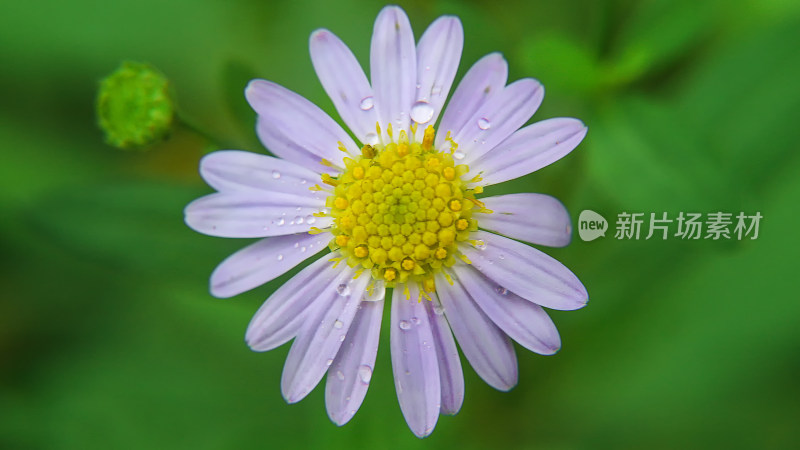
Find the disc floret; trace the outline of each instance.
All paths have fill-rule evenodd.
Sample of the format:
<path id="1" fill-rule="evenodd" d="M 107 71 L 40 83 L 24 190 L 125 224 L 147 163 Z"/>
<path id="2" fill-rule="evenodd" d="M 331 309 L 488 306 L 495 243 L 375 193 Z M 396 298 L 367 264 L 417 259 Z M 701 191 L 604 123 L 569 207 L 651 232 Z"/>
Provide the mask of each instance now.
<path id="1" fill-rule="evenodd" d="M 389 141 L 363 146 L 360 156 L 344 158 L 345 167 L 339 178 L 325 177 L 323 182 L 334 187 L 326 202 L 334 221 L 332 232 L 334 236 L 329 245 L 332 250 L 339 250 L 349 266 L 369 271 L 373 279 L 385 281 L 388 286 L 415 281 L 427 292 L 434 289 L 433 276 L 437 271 L 455 264 L 458 253 L 457 243 L 468 240 L 470 232 L 477 230 L 477 222 L 472 213 L 480 209 L 480 202 L 475 199 L 476 190 L 467 187 L 461 177 L 468 172 L 468 167 L 455 161 L 452 155 L 458 145 L 447 135 L 445 152 L 434 148 L 435 129 L 428 125 L 420 142 L 416 141 L 414 126 L 409 134 L 401 130 L 397 139 L 393 137 L 391 127 L 387 130 Z"/>

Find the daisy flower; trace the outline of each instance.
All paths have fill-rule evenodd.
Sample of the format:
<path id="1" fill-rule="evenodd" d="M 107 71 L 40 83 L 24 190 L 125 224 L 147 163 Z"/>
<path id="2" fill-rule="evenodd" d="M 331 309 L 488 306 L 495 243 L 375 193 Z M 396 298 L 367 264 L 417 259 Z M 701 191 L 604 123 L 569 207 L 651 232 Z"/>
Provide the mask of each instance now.
<path id="1" fill-rule="evenodd" d="M 488 54 L 469 68 L 444 109 L 461 57 L 464 31 L 458 18 L 444 15 L 432 23 L 416 43 L 406 14 L 397 6 L 388 6 L 376 18 L 371 44 L 369 81 L 350 49 L 329 30 L 316 30 L 310 37 L 310 55 L 320 82 L 355 139 L 322 110 L 298 94 L 266 80 L 253 80 L 245 90 L 246 99 L 258 115 L 257 136 L 276 157 L 237 151 L 218 151 L 201 159 L 200 174 L 217 192 L 194 201 L 185 209 L 186 223 L 200 233 L 229 238 L 263 238 L 223 260 L 210 277 L 213 296 L 231 297 L 272 280 L 310 257 L 325 252 L 272 294 L 254 316 L 246 332 L 246 342 L 254 351 L 268 351 L 294 339 L 283 369 L 281 390 L 289 404 L 302 400 L 326 375 L 325 402 L 330 419 L 341 426 L 351 419 L 363 401 L 373 373 L 387 289 L 391 291 L 389 327 L 392 365 L 400 408 L 412 432 L 421 438 L 431 433 L 440 414 L 457 414 L 464 399 L 464 379 L 456 343 L 479 376 L 493 387 L 506 392 L 517 383 L 517 360 L 511 340 L 538 354 L 553 354 L 561 347 L 558 331 L 542 307 L 569 311 L 584 306 L 589 296 L 579 280 L 564 265 L 521 241 L 555 247 L 567 245 L 571 236 L 570 217 L 562 204 L 550 196 L 524 193 L 478 198 L 485 187 L 531 173 L 563 157 L 579 144 L 588 130 L 580 120 L 569 118 L 548 119 L 522 128 L 541 103 L 545 90 L 534 78 L 507 83 L 507 63 L 499 53 Z"/>

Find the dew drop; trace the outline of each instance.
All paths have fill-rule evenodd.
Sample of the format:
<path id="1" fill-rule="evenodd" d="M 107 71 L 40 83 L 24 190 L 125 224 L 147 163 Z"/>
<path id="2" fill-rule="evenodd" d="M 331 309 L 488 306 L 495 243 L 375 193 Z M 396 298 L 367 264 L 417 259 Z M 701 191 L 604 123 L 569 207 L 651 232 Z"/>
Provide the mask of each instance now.
<path id="1" fill-rule="evenodd" d="M 478 127 L 482 130 L 488 130 L 491 126 L 491 124 L 489 120 L 485 118 L 479 118 L 477 122 Z"/>
<path id="2" fill-rule="evenodd" d="M 301 253 L 305 252 L 307 249 L 307 247 L 306 246 L 302 246 L 300 249 Z"/>
<path id="3" fill-rule="evenodd" d="M 300 184 L 301 184 L 305 185 L 307 182 L 307 180 L 306 179 L 302 179 L 301 181 L 300 179 Z"/>
<path id="4" fill-rule="evenodd" d="M 418 123 L 423 124 L 429 122 L 432 118 L 434 113 L 434 109 L 428 102 L 424 101 L 418 101 L 412 105 L 410 112 L 411 119 Z"/>
<path id="5" fill-rule="evenodd" d="M 503 287 L 498 285 L 495 289 L 495 291 L 499 294 L 503 296 L 505 296 L 508 294 L 508 290 L 507 289 Z"/>
<path id="6" fill-rule="evenodd" d="M 293 223 L 297 224 L 301 224 L 304 222 L 304 218 L 300 216 L 296 216 L 293 221 Z"/>
<path id="7" fill-rule="evenodd" d="M 411 318 L 411 323 L 414 325 L 419 325 L 420 323 L 420 319 L 417 317 L 415 316 Z"/>
<path id="8" fill-rule="evenodd" d="M 486 243 L 482 240 L 477 240 L 474 247 L 480 250 L 485 250 L 486 248 Z"/>
<path id="9" fill-rule="evenodd" d="M 463 152 L 456 150 L 452 155 L 454 159 L 459 160 L 460 160 L 464 159 L 465 155 Z"/>
<path id="10" fill-rule="evenodd" d="M 339 341 L 342 342 L 345 340 L 346 336 L 347 335 L 343 334 L 339 336 Z"/>
<path id="11" fill-rule="evenodd" d="M 333 359 L 327 359 L 326 362 L 326 366 L 328 366 L 332 365 L 333 361 Z"/>
<path id="12" fill-rule="evenodd" d="M 282 218 L 281 218 L 277 220 L 277 225 L 280 226 L 284 225 L 285 224 L 285 220 Z"/>
<path id="13" fill-rule="evenodd" d="M 376 133 L 367 133 L 365 136 L 365 144 L 374 145 L 378 144 L 379 143 L 379 139 Z"/>
<path id="14" fill-rule="evenodd" d="M 277 259 L 278 261 L 282 261 L 284 258 L 283 254 L 279 254 L 278 256 L 277 254 Z"/>
<path id="15" fill-rule="evenodd" d="M 411 327 L 410 323 L 408 321 L 402 320 L 399 323 L 399 327 L 403 330 L 409 330 Z"/>
<path id="16" fill-rule="evenodd" d="M 315 223 L 316 222 L 316 218 L 312 215 L 307 215 L 305 219 L 305 222 L 310 225 Z"/>
<path id="17" fill-rule="evenodd" d="M 337 293 L 341 296 L 345 296 L 349 295 L 351 291 L 349 285 L 343 283 L 338 285 L 336 289 Z"/>
<path id="18" fill-rule="evenodd" d="M 363 98 L 360 103 L 360 108 L 365 111 L 367 111 L 373 108 L 374 106 L 374 102 L 373 97 L 369 96 L 364 98 Z"/>
<path id="19" fill-rule="evenodd" d="M 341 329 L 343 326 L 343 322 L 339 321 L 341 320 L 336 320 L 333 325 L 335 329 Z"/>
<path id="20" fill-rule="evenodd" d="M 358 375 L 361 382 L 367 384 L 371 381 L 372 373 L 372 368 L 367 365 L 362 365 L 358 367 Z"/>
<path id="21" fill-rule="evenodd" d="M 442 91 L 442 90 L 441 86 L 436 86 L 434 85 L 431 89 L 431 95 L 434 96 L 439 95 Z"/>
<path id="22" fill-rule="evenodd" d="M 503 260 L 505 259 L 505 255 L 503 254 L 499 254 L 499 259 Z"/>
<path id="23" fill-rule="evenodd" d="M 275 179 L 279 179 L 281 177 L 281 173 L 279 171 L 275 170 L 273 170 L 272 173 L 272 178 Z"/>
<path id="24" fill-rule="evenodd" d="M 336 376 L 339 380 L 343 381 L 345 378 L 345 377 L 342 371 L 337 371 Z"/>
<path id="25" fill-rule="evenodd" d="M 294 244 L 294 248 L 298 248 L 299 247 L 299 243 L 295 242 Z"/>
<path id="26" fill-rule="evenodd" d="M 433 308 L 434 314 L 438 315 L 442 315 L 444 313 L 444 309 L 440 306 L 438 305 L 434 305 Z"/>

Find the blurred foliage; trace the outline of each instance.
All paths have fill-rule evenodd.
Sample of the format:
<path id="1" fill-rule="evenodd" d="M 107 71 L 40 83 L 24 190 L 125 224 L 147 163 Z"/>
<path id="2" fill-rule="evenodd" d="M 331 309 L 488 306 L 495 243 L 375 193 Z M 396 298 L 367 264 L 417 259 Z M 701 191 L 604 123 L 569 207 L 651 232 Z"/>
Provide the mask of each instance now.
<path id="1" fill-rule="evenodd" d="M 321 388 L 297 405 L 285 405 L 278 384 L 288 346 L 265 354 L 251 353 L 241 341 L 251 314 L 287 276 L 231 300 L 212 299 L 206 288 L 212 267 L 245 242 L 200 236 L 182 225 L 182 208 L 191 200 L 210 191 L 195 172 L 203 153 L 222 146 L 263 152 L 253 132 L 254 117 L 241 93 L 251 77 L 268 78 L 299 92 L 335 115 L 313 72 L 307 52 L 307 36 L 317 27 L 328 27 L 348 43 L 366 68 L 373 20 L 383 4 L 364 0 L 333 2 L 185 1 L 93 2 L 80 0 L 37 5 L 7 1 L 0 9 L 0 138 L 4 142 L 0 167 L 0 283 L 0 449 L 133 448 L 527 448 L 796 448 L 800 440 L 800 328 L 794 262 L 798 249 L 796 200 L 800 197 L 800 160 L 796 151 L 800 80 L 800 3 L 793 1 L 583 0 L 565 1 L 403 1 L 418 36 L 438 14 L 457 14 L 463 21 L 466 39 L 460 75 L 485 52 L 502 51 L 510 61 L 511 78 L 537 76 L 549 91 L 536 119 L 574 115 L 589 124 L 589 135 L 573 154 L 540 172 L 488 189 L 489 194 L 532 191 L 557 195 L 576 216 L 588 208 L 612 218 L 622 211 L 761 212 L 764 217 L 758 241 L 618 241 L 610 237 L 546 251 L 568 265 L 587 286 L 592 302 L 580 312 L 552 312 L 565 346 L 557 356 L 543 357 L 520 350 L 520 385 L 509 394 L 494 392 L 467 367 L 465 405 L 456 418 L 442 417 L 432 437 L 420 442 L 408 431 L 397 404 L 391 373 L 386 327 L 370 392 L 353 422 L 340 429 L 327 420 Z M 127 59 L 149 62 L 170 77 L 184 120 L 218 139 L 213 143 L 184 127 L 146 153 L 118 151 L 104 144 L 93 110 L 99 80 Z"/>

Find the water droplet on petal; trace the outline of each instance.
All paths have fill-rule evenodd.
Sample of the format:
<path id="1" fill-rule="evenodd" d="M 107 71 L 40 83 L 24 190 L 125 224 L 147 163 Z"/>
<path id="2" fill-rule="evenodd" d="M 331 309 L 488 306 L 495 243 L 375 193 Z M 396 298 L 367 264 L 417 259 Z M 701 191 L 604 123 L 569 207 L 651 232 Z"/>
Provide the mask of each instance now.
<path id="1" fill-rule="evenodd" d="M 503 287 L 498 285 L 495 289 L 496 292 L 500 295 L 505 296 L 508 294 L 508 290 L 507 289 Z"/>
<path id="2" fill-rule="evenodd" d="M 332 365 L 333 361 L 333 359 L 328 359 L 325 364 L 327 365 L 325 366 L 329 366 Z"/>
<path id="3" fill-rule="evenodd" d="M 403 330 L 409 330 L 411 327 L 410 323 L 408 321 L 402 320 L 399 323 L 399 327 Z"/>
<path id="4" fill-rule="evenodd" d="M 284 225 L 285 224 L 285 220 L 282 218 L 281 218 L 277 220 L 277 225 L 280 226 Z"/>
<path id="5" fill-rule="evenodd" d="M 345 378 L 345 377 L 342 371 L 337 371 L 336 375 L 339 380 L 343 381 Z"/>
<path id="6" fill-rule="evenodd" d="M 491 126 L 491 124 L 489 120 L 485 118 L 479 118 L 477 122 L 478 127 L 482 130 L 488 130 Z"/>
<path id="7" fill-rule="evenodd" d="M 282 261 L 284 258 L 285 257 L 281 254 L 279 254 L 278 256 L 277 254 L 277 259 L 278 261 Z"/>
<path id="8" fill-rule="evenodd" d="M 437 315 L 441 315 L 444 313 L 444 309 L 440 306 L 438 305 L 434 305 L 433 308 L 434 313 Z"/>
<path id="9" fill-rule="evenodd" d="M 360 103 L 360 108 L 365 111 L 367 111 L 373 108 L 374 106 L 374 102 L 373 97 L 369 96 L 364 98 L 363 98 Z"/>
<path id="10" fill-rule="evenodd" d="M 442 90 L 441 86 L 436 86 L 434 85 L 431 89 L 431 95 L 434 96 L 439 95 L 442 91 Z"/>
<path id="11" fill-rule="evenodd" d="M 300 216 L 296 216 L 293 221 L 293 223 L 297 224 L 301 224 L 304 222 L 304 218 Z"/>
<path id="12" fill-rule="evenodd" d="M 420 324 L 420 320 L 417 316 L 411 318 L 411 323 L 414 325 L 418 325 Z"/>
<path id="13" fill-rule="evenodd" d="M 365 144 L 374 145 L 378 144 L 379 143 L 379 139 L 376 133 L 367 133 L 365 136 Z"/>
<path id="14" fill-rule="evenodd" d="M 452 155 L 454 159 L 459 160 L 460 160 L 464 159 L 465 155 L 463 152 L 456 150 Z"/>
<path id="15" fill-rule="evenodd" d="M 281 177 L 281 173 L 279 171 L 275 170 L 273 170 L 272 173 L 272 178 L 275 179 L 279 179 Z"/>
<path id="16" fill-rule="evenodd" d="M 341 329 L 343 326 L 343 322 L 339 321 L 341 320 L 336 320 L 334 323 L 334 328 L 339 329 Z"/>
<path id="17" fill-rule="evenodd" d="M 367 384 L 370 382 L 372 375 L 372 369 L 370 366 L 366 365 L 362 365 L 358 367 L 358 374 L 359 378 L 363 383 Z"/>
<path id="18" fill-rule="evenodd" d="M 341 296 L 345 296 L 349 295 L 351 291 L 349 285 L 344 283 L 338 285 L 336 289 L 337 293 Z"/>
<path id="19" fill-rule="evenodd" d="M 300 248 L 301 253 L 305 252 L 308 249 L 306 248 L 308 247 L 304 246 Z"/>
<path id="20" fill-rule="evenodd" d="M 299 243 L 295 242 L 297 243 L 294 243 L 294 248 L 298 248 L 299 247 Z"/>
<path id="21" fill-rule="evenodd" d="M 305 219 L 305 222 L 310 225 L 315 223 L 316 222 L 316 218 L 312 215 L 307 215 Z"/>
<path id="22" fill-rule="evenodd" d="M 482 240 L 478 240 L 477 242 L 476 240 L 474 247 L 480 250 L 485 250 L 486 248 L 486 243 Z"/>
<path id="23" fill-rule="evenodd" d="M 428 102 L 424 101 L 418 101 L 412 105 L 410 112 L 411 119 L 418 123 L 423 124 L 429 122 L 432 118 L 434 114 L 434 109 Z"/>
<path id="24" fill-rule="evenodd" d="M 339 341 L 342 342 L 345 340 L 346 336 L 347 335 L 343 334 L 339 336 Z"/>

